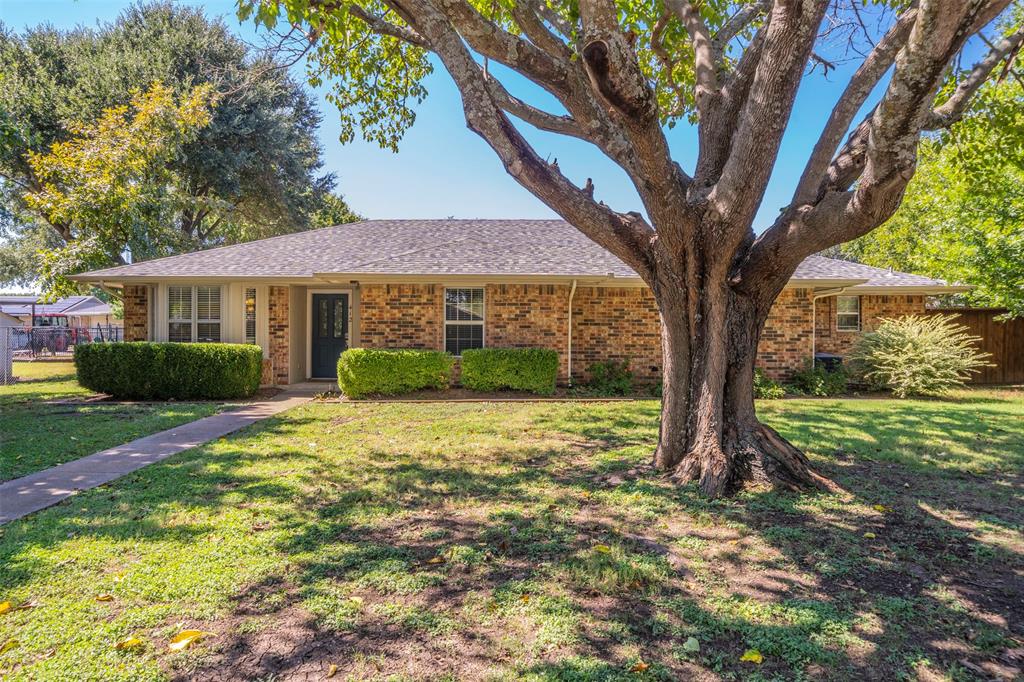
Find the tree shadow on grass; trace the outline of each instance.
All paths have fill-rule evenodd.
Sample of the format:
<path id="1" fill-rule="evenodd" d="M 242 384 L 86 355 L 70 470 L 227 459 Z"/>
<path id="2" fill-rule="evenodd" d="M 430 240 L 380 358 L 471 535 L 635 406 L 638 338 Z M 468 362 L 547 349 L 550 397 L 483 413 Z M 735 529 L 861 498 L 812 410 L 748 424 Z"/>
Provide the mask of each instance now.
<path id="1" fill-rule="evenodd" d="M 847 478 L 847 497 L 750 492 L 738 500 L 706 501 L 691 487 L 678 488 L 650 475 L 609 483 L 609 461 L 633 469 L 643 464 L 630 450 L 654 441 L 649 419 L 657 406 L 643 406 L 611 422 L 610 433 L 583 411 L 537 418 L 536 425 L 573 436 L 576 448 L 548 450 L 526 448 L 488 453 L 488 460 L 520 466 L 494 473 L 481 464 L 429 463 L 388 450 L 370 450 L 361 472 L 373 485 L 343 491 L 295 524 L 280 552 L 295 559 L 295 570 L 278 578 L 289 596 L 285 631 L 301 633 L 302 646 L 280 646 L 263 631 L 233 636 L 207 665 L 187 672 L 216 678 L 239 665 L 250 676 L 274 674 L 287 679 L 322 671 L 328 659 L 348 675 L 477 678 L 494 672 L 545 679 L 636 679 L 718 678 L 718 673 L 830 679 L 892 679 L 930 665 L 963 677 L 1011 669 L 999 656 L 1020 634 L 1021 552 L 955 526 L 941 512 L 895 484 L 922 478 L 918 469 L 877 470 L 900 465 L 845 457 L 826 464 L 830 474 Z M 956 472 L 928 476 L 927 499 L 939 501 L 964 492 Z M 757 648 L 767 659 L 759 666 L 739 661 L 746 648 Z M 702 645 L 698 654 L 681 646 L 692 635 Z M 885 425 L 860 423 L 866 438 Z M 886 487 L 857 485 L 875 479 L 886 480 Z M 1020 524 L 1019 508 L 1005 523 Z M 983 496 L 984 480 L 972 494 Z"/>
<path id="2" fill-rule="evenodd" d="M 534 414 L 530 427 L 547 439 L 477 444 L 484 407 L 426 412 L 414 407 L 401 439 L 385 447 L 372 437 L 383 427 L 360 419 L 392 420 L 388 407 L 326 407 L 295 412 L 251 429 L 211 456 L 203 449 L 139 473 L 117 504 L 142 505 L 145 537 L 181 539 L 183 550 L 218 530 L 204 521 L 171 519 L 182 498 L 202 512 L 251 507 L 273 535 L 260 551 L 276 556 L 274 569 L 231 597 L 227 614 L 195 625 L 218 633 L 207 656 L 170 661 L 171 673 L 182 679 L 295 679 L 323 675 L 333 663 L 344 676 L 481 679 L 496 675 L 542 679 L 717 679 L 722 675 L 743 678 L 895 679 L 925 666 L 965 678 L 1009 664 L 998 659 L 1020 637 L 1021 547 L 1006 541 L 1006 530 L 1021 527 L 1021 507 L 983 499 L 990 477 L 951 470 L 925 475 L 922 468 L 849 452 L 818 454 L 818 465 L 845 484 L 848 495 L 791 495 L 752 490 L 733 500 L 707 501 L 692 487 L 677 487 L 643 467 L 656 438 L 657 404 L 638 403 L 593 411 L 563 406 Z M 877 441 L 884 428 L 920 434 L 920 423 L 891 427 L 884 416 L 831 426 L 787 413 L 783 433 L 798 442 L 831 428 L 828 438 Z M 14 539 L 19 551 L 69 532 L 130 537 L 132 522 L 77 512 L 51 520 L 47 533 Z M 303 427 L 346 429 L 347 438 L 367 441 L 356 456 L 326 457 L 303 441 Z M 457 424 L 468 434 L 444 452 L 435 452 L 432 435 Z M 240 472 L 272 455 L 280 461 L 273 475 Z M 748 647 L 766 656 L 761 666 L 738 660 Z M 1009 499 L 1019 499 L 1019 479 L 1009 480 Z M 689 636 L 698 639 L 699 653 L 684 647 Z"/>

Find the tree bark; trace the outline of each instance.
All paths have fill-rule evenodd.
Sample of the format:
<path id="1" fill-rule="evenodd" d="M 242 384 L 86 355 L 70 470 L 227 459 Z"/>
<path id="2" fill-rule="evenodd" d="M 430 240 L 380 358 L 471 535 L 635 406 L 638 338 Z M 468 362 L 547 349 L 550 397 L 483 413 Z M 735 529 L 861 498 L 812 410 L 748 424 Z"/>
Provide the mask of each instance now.
<path id="1" fill-rule="evenodd" d="M 825 481 L 812 470 L 806 455 L 770 427 L 758 421 L 754 407 L 753 376 L 759 336 L 776 293 L 760 292 L 755 297 L 734 291 L 723 278 L 717 282 L 708 281 L 684 290 L 657 287 L 655 291 L 662 319 L 663 376 L 660 436 L 654 464 L 681 482 L 697 481 L 703 494 L 713 497 L 731 494 L 748 484 L 767 485 L 792 491 L 825 487 Z M 697 314 L 687 314 L 693 301 Z"/>

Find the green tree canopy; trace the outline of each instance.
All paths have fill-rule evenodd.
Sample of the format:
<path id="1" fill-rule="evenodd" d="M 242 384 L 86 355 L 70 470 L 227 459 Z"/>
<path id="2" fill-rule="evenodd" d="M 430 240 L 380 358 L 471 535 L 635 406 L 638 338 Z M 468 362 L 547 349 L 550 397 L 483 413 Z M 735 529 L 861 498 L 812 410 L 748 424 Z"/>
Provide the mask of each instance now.
<path id="1" fill-rule="evenodd" d="M 973 285 L 975 289 L 963 297 L 972 305 L 1006 307 L 1012 316 L 1024 316 L 1024 89 L 1013 79 L 983 87 L 969 115 L 945 134 L 923 141 L 918 171 L 908 186 L 902 206 L 882 227 L 855 241 L 837 247 L 844 256 L 878 267 L 889 267 Z"/>
<path id="2" fill-rule="evenodd" d="M 212 86 L 198 86 L 178 100 L 167 86 L 157 83 L 148 92 L 135 94 L 130 105 L 107 108 L 96 122 L 73 127 L 74 138 L 53 144 L 47 153 L 29 152 L 27 161 L 39 188 L 27 191 L 21 196 L 27 206 L 71 236 L 63 246 L 43 251 L 41 276 L 44 287 L 51 296 L 74 292 L 75 286 L 63 275 L 120 261 L 122 252 L 151 256 L 158 245 L 172 245 L 182 241 L 182 235 L 171 227 L 176 214 L 196 209 L 187 202 L 197 200 L 173 190 L 182 183 L 171 161 L 211 123 Z"/>
<path id="3" fill-rule="evenodd" d="M 132 253 L 135 258 L 248 240 L 311 228 L 314 215 L 328 206 L 336 178 L 322 172 L 321 150 L 315 134 L 321 118 L 304 87 L 290 78 L 282 65 L 254 52 L 219 20 L 207 18 L 201 10 L 160 2 L 131 6 L 113 24 L 62 32 L 45 25 L 17 34 L 0 26 L 0 207 L 0 282 L 28 283 L 36 278 L 41 264 L 35 251 L 65 246 L 78 237 L 67 225 L 55 224 L 22 200 L 26 192 L 38 192 L 41 183 L 29 161 L 31 154 L 47 153 L 53 144 L 70 140 L 78 126 L 96 123 L 107 108 L 128 105 L 134 92 L 144 91 L 161 81 L 179 97 L 206 83 L 214 89 L 217 102 L 210 121 L 166 163 L 174 173 L 180 208 L 173 216 L 174 240 L 167 231 L 153 235 L 150 251 Z"/>

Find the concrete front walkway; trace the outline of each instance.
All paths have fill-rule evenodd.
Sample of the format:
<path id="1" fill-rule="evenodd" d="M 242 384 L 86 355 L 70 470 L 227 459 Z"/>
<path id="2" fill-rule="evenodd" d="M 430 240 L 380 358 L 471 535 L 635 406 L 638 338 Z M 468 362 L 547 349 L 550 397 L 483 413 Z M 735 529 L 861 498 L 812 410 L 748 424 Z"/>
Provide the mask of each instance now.
<path id="1" fill-rule="evenodd" d="M 0 525 L 55 504 L 79 491 L 93 488 L 116 479 L 148 465 L 238 430 L 253 423 L 309 401 L 312 397 L 311 393 L 285 392 L 267 400 L 244 405 L 207 417 L 17 479 L 0 484 Z"/>

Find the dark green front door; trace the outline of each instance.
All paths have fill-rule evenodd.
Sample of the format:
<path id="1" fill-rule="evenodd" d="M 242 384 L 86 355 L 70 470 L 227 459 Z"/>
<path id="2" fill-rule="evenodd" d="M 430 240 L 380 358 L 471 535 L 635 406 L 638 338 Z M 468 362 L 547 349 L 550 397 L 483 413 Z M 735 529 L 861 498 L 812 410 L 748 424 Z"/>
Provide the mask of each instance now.
<path id="1" fill-rule="evenodd" d="M 338 356 L 347 348 L 348 332 L 348 294 L 312 294 L 312 312 L 311 376 L 315 378 L 336 378 Z"/>

